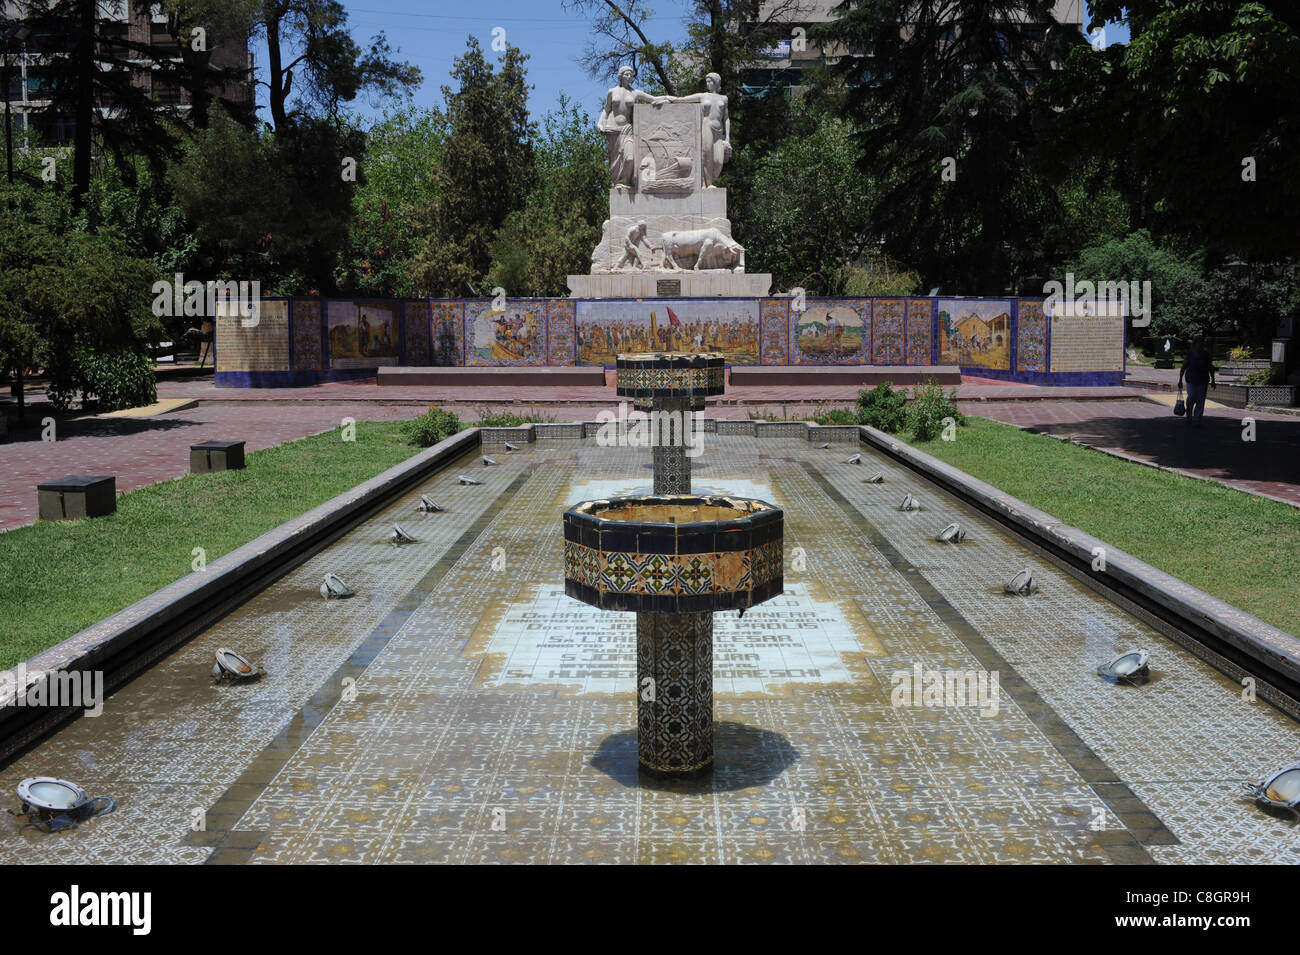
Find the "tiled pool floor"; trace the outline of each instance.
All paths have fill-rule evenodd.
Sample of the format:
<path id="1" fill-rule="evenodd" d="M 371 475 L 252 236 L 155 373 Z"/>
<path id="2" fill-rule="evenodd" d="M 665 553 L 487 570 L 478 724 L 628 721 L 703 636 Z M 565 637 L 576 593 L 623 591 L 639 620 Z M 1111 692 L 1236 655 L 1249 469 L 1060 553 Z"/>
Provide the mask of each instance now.
<path id="1" fill-rule="evenodd" d="M 564 596 L 560 513 L 576 500 L 650 486 L 649 449 L 600 448 L 592 440 L 537 442 L 484 468 L 475 454 L 452 466 L 297 569 L 108 699 L 102 716 L 77 720 L 0 773 L 4 793 L 28 775 L 57 775 L 118 799 L 120 809 L 71 831 L 47 836 L 0 815 L 0 862 L 944 862 L 1167 863 L 1300 861 L 1300 828 L 1255 809 L 1239 784 L 1297 755 L 1300 736 L 1292 719 L 1265 703 L 1245 701 L 1238 685 L 899 467 L 866 451 L 861 466 L 845 463 L 856 447 L 711 435 L 695 468 L 695 486 L 763 497 L 785 509 L 786 595 L 736 618 L 732 613 L 715 620 L 716 771 L 710 780 L 670 785 L 637 778 L 633 615 L 601 613 Z M 894 705 L 899 678 L 937 673 L 984 679 L 985 696 Z M 1094 675 L 1096 665 L 1135 645 L 1152 651 L 1154 680 L 1142 688 L 1111 686 Z M 212 652 L 228 646 L 266 667 L 267 677 L 245 686 L 212 685 Z M 1030 599 L 1004 596 L 1001 584 L 1029 565 L 1043 588 Z M 340 573 L 358 596 L 325 602 L 316 591 L 326 571 Z M 954 519 L 971 532 L 962 545 L 940 545 L 933 536 Z M 399 551 L 386 542 L 394 520 L 419 539 Z M 446 505 L 447 514 L 417 514 L 420 492 Z M 909 490 L 923 502 L 918 514 L 895 509 Z M 483 485 L 458 486 L 456 475 L 470 471 Z M 864 483 L 878 469 L 885 483 Z"/>

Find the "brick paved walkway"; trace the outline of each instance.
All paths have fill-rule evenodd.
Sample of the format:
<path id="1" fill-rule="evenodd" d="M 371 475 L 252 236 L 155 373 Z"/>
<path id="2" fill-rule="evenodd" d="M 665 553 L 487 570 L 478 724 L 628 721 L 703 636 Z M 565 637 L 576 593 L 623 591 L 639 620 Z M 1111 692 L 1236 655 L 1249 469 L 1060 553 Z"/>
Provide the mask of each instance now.
<path id="1" fill-rule="evenodd" d="M 1267 495 L 1300 504 L 1300 417 L 1227 408 L 1209 409 L 1200 428 L 1188 426 L 1184 419 L 1176 418 L 1167 406 L 1139 399 L 1116 401 L 960 402 L 964 413 L 983 416 L 1035 430 L 1068 437 L 1098 448 L 1117 451 L 1166 467 L 1213 479 L 1245 491 Z M 1243 441 L 1243 418 L 1252 417 L 1255 422 L 1255 442 Z"/>
<path id="2" fill-rule="evenodd" d="M 249 453 L 337 427 L 344 416 L 362 420 L 402 420 L 416 415 L 420 405 L 434 403 L 453 407 L 464 421 L 478 420 L 477 409 L 528 411 L 530 406 L 555 421 L 588 420 L 618 403 L 610 371 L 606 388 L 529 389 L 525 392 L 499 387 L 444 388 L 376 386 L 374 379 L 289 389 L 214 388 L 211 379 L 159 381 L 159 398 L 199 398 L 199 406 L 146 419 L 87 417 L 59 422 L 58 441 L 14 440 L 0 446 L 0 531 L 33 522 L 36 514 L 36 484 L 70 474 L 114 474 L 119 492 L 186 474 L 189 445 L 209 439 L 244 440 Z M 1256 413 L 1258 440 L 1253 446 L 1240 442 L 1239 410 L 1223 409 L 1212 412 L 1204 428 L 1193 435 L 1163 407 L 1135 399 L 1136 391 L 1122 388 L 1048 388 L 967 378 L 957 391 L 966 412 L 1069 435 L 1100 447 L 1118 449 L 1164 465 L 1219 479 L 1236 487 L 1300 502 L 1300 419 Z M 754 415 L 806 418 L 823 406 L 851 401 L 859 390 L 851 386 L 825 387 L 729 388 L 721 403 L 709 405 L 709 417 L 741 419 Z M 29 427 L 49 411 L 39 402 L 28 407 Z"/>

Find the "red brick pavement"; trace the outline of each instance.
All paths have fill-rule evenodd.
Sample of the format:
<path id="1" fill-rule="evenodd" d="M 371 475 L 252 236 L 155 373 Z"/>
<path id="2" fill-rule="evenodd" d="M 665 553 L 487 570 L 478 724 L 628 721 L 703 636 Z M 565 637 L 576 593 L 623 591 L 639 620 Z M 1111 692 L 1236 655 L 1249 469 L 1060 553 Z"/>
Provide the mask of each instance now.
<path id="1" fill-rule="evenodd" d="M 1300 505 L 1300 417 L 1227 408 L 1208 409 L 1201 426 L 1189 426 L 1184 419 L 1175 417 L 1170 407 L 1139 399 L 1118 401 L 961 402 L 962 412 L 991 418 L 1034 430 L 1071 438 L 1094 447 L 1119 452 L 1186 473 L 1211 478 L 1245 491 L 1275 497 Z M 1255 441 L 1243 441 L 1245 417 L 1255 420 Z"/>
<path id="2" fill-rule="evenodd" d="M 477 420 L 477 408 L 527 410 L 530 405 L 555 421 L 588 420 L 619 402 L 611 382 L 603 389 L 529 389 L 525 392 L 489 387 L 434 389 L 419 387 L 379 387 L 371 380 L 292 389 L 216 389 L 209 380 L 158 382 L 159 398 L 191 397 L 201 399 L 198 407 L 145 419 L 89 417 L 60 421 L 57 441 L 16 440 L 0 445 L 0 530 L 32 523 L 36 514 L 36 484 L 70 474 L 114 474 L 119 492 L 186 474 L 189 445 L 207 440 L 244 440 L 250 452 L 338 427 L 344 416 L 362 420 L 397 420 L 412 417 L 425 402 L 453 406 L 464 420 Z M 967 381 L 957 390 L 966 412 L 1067 434 L 1101 447 L 1114 448 L 1250 490 L 1300 502 L 1300 470 L 1296 459 L 1300 438 L 1300 419 L 1256 413 L 1258 440 L 1253 446 L 1240 442 L 1239 411 L 1214 410 L 1202 431 L 1189 435 L 1166 407 L 1130 399 L 1134 392 L 1123 389 L 1063 389 L 1001 383 L 977 384 Z M 736 419 L 754 414 L 801 418 L 828 404 L 842 404 L 856 397 L 856 387 L 838 387 L 729 388 L 721 404 L 710 405 L 709 416 Z M 29 421 L 39 421 L 47 406 L 29 406 Z"/>

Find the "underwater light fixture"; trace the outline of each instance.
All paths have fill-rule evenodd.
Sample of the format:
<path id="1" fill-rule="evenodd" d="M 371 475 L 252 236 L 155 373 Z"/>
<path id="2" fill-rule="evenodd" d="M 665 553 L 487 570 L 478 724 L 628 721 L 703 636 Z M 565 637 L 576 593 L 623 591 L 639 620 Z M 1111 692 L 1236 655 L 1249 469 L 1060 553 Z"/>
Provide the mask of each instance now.
<path id="1" fill-rule="evenodd" d="M 329 572 L 325 577 L 320 589 L 321 596 L 327 598 L 344 598 L 353 596 L 355 592 L 337 575 Z"/>
<path id="2" fill-rule="evenodd" d="M 955 543 L 959 543 L 965 540 L 967 535 L 967 531 L 958 524 L 954 522 L 946 526 L 936 537 L 937 541 L 946 543 L 950 542 Z"/>
<path id="3" fill-rule="evenodd" d="M 484 466 L 494 466 L 498 464 L 498 462 L 492 458 L 487 456 L 483 456 L 482 459 Z"/>
<path id="4" fill-rule="evenodd" d="M 1028 596 L 1038 591 L 1038 583 L 1034 580 L 1030 568 L 1025 568 L 1016 574 L 1004 587 L 1005 593 Z"/>
<path id="5" fill-rule="evenodd" d="M 394 546 L 415 542 L 416 538 L 413 537 L 398 524 L 394 524 L 393 529 L 389 537 L 389 542 Z"/>
<path id="6" fill-rule="evenodd" d="M 1150 679 L 1149 662 L 1149 652 L 1140 649 L 1123 652 L 1097 669 L 1097 673 L 1111 683 L 1126 682 L 1134 685 L 1146 682 Z"/>
<path id="7" fill-rule="evenodd" d="M 458 480 L 461 485 L 481 485 L 482 482 L 472 478 L 463 475 L 459 475 Z"/>
<path id="8" fill-rule="evenodd" d="M 920 503 L 913 495 L 908 493 L 898 507 L 900 511 L 916 511 L 920 509 Z"/>
<path id="9" fill-rule="evenodd" d="M 824 443 L 818 447 L 823 450 L 832 448 L 830 443 Z"/>
<path id="10" fill-rule="evenodd" d="M 1247 790 L 1258 803 L 1276 808 L 1289 810 L 1300 822 L 1300 762 L 1295 762 L 1269 773 L 1257 784 L 1243 783 L 1243 788 Z"/>
<path id="11" fill-rule="evenodd" d="M 507 450 L 512 452 L 519 450 L 519 446 L 506 441 L 504 445 Z"/>
<path id="12" fill-rule="evenodd" d="M 80 822 L 114 810 L 117 804 L 111 796 L 92 797 L 81 787 L 69 781 L 50 777 L 34 777 L 21 780 L 16 791 L 22 807 L 17 812 L 10 810 L 11 815 L 27 815 L 35 826 L 47 832 L 74 827 Z"/>
<path id="13" fill-rule="evenodd" d="M 847 459 L 846 463 L 855 465 L 860 464 L 863 456 L 859 453 L 854 455 Z"/>
<path id="14" fill-rule="evenodd" d="M 421 495 L 420 504 L 417 510 L 421 512 L 430 513 L 443 513 L 445 509 L 439 505 L 426 495 Z"/>
<path id="15" fill-rule="evenodd" d="M 219 680 L 227 679 L 240 681 L 254 678 L 261 675 L 260 669 L 249 662 L 246 658 L 232 650 L 223 647 L 215 651 L 215 661 L 212 671 L 213 678 Z"/>
<path id="16" fill-rule="evenodd" d="M 864 483 L 869 483 L 878 484 L 883 483 L 884 479 L 883 472 L 876 472 L 864 480 Z"/>

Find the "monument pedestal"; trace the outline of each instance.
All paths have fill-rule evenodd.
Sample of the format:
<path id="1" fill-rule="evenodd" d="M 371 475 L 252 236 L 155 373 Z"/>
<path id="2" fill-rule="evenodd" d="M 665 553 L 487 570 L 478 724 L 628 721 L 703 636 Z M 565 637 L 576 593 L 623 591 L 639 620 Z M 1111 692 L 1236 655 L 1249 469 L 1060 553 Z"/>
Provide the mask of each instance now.
<path id="1" fill-rule="evenodd" d="M 602 237 L 592 254 L 590 275 L 569 275 L 568 284 L 573 298 L 766 297 L 771 289 L 771 274 L 745 274 L 744 249 L 732 239 L 725 188 L 704 187 L 701 170 L 702 114 L 699 103 L 675 103 L 656 106 L 640 103 L 634 105 L 629 150 L 635 172 L 630 180 L 609 188 L 609 217 L 603 224 Z"/>
<path id="2" fill-rule="evenodd" d="M 604 273 L 585 275 L 570 275 L 567 282 L 572 298 L 671 298 L 720 297 L 759 298 L 768 296 L 773 281 L 770 273 L 738 273 L 716 270 L 704 271 L 656 270 L 650 271 Z"/>

